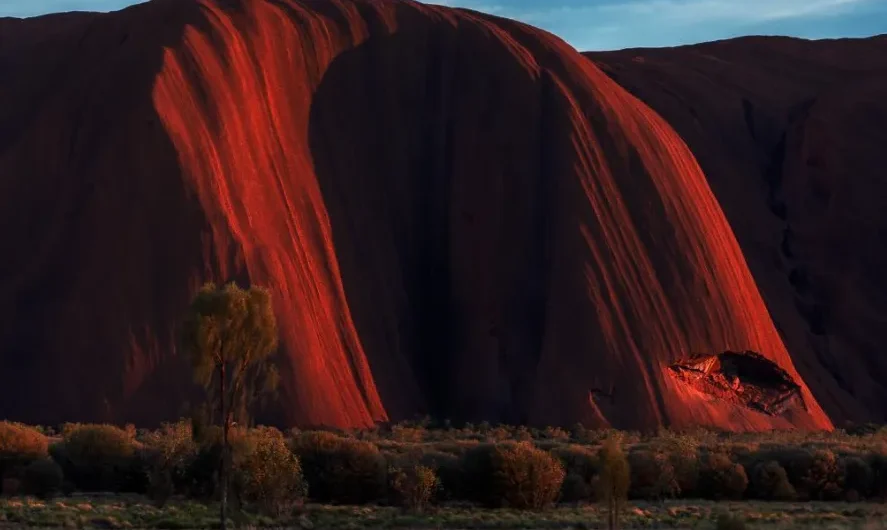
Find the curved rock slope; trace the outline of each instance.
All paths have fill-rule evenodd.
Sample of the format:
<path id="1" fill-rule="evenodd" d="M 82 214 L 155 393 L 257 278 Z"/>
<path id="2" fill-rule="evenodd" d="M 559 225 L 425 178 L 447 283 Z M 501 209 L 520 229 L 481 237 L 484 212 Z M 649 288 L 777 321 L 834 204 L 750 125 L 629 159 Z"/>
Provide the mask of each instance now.
<path id="1" fill-rule="evenodd" d="M 186 395 L 187 374 L 175 348 L 175 327 L 195 288 L 204 280 L 253 282 L 272 288 L 282 333 L 283 387 L 277 412 L 280 423 L 358 426 L 425 413 L 455 419 L 642 428 L 704 424 L 730 429 L 831 428 L 831 423 L 801 380 L 773 325 L 730 228 L 689 149 L 669 125 L 562 41 L 542 31 L 503 19 L 404 1 L 156 0 L 118 13 L 3 21 L 0 95 L 0 195 L 3 199 L 0 268 L 0 415 L 29 421 L 100 420 L 151 422 L 175 416 Z M 687 360 L 729 352 L 755 351 L 765 360 L 708 362 L 702 383 L 687 382 Z M 755 399 L 724 399 L 718 392 L 739 393 L 752 388 Z"/>
<path id="2" fill-rule="evenodd" d="M 864 39 L 809 41 L 784 38 L 744 38 L 669 49 L 587 54 L 617 82 L 650 105 L 674 127 L 695 154 L 739 241 L 750 268 L 800 373 L 824 408 L 835 421 L 887 421 L 887 358 L 882 349 L 887 340 L 887 259 L 887 218 L 883 206 L 887 193 L 887 97 L 887 36 Z"/>

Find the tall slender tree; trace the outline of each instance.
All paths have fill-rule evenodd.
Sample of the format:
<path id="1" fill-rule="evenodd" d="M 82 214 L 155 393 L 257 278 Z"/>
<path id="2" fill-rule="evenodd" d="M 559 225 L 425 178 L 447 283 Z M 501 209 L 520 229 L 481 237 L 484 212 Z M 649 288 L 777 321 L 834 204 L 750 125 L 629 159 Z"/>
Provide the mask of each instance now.
<path id="1" fill-rule="evenodd" d="M 218 409 L 222 432 L 222 453 L 219 465 L 219 481 L 221 489 L 220 517 L 222 530 L 226 529 L 227 516 L 229 451 L 229 431 L 235 420 L 244 421 L 250 407 L 257 398 L 276 389 L 279 374 L 272 359 L 278 344 L 278 332 L 269 290 L 259 287 L 241 288 L 232 282 L 221 288 L 212 283 L 205 284 L 193 299 L 182 329 L 182 347 L 190 356 L 195 381 L 205 387 L 207 399 Z"/>
<path id="2" fill-rule="evenodd" d="M 618 436 L 610 436 L 605 441 L 599 453 L 601 470 L 598 478 L 599 498 L 607 505 L 608 519 L 607 530 L 619 530 L 619 517 L 625 505 L 630 485 L 630 468 L 628 460 L 622 449 L 621 440 Z"/>

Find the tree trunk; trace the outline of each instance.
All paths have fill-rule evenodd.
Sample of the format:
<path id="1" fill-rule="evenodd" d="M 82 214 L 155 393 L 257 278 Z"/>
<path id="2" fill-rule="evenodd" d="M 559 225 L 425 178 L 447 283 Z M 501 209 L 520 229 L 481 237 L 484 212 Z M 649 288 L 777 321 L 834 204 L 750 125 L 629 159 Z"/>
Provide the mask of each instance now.
<path id="1" fill-rule="evenodd" d="M 619 497 L 614 500 L 613 516 L 614 522 L 614 530 L 619 530 L 620 526 L 620 515 L 622 508 L 622 501 Z"/>
<path id="2" fill-rule="evenodd" d="M 220 376 L 220 389 L 221 393 L 220 400 L 221 404 L 222 428 L 222 440 L 221 463 L 219 471 L 219 476 L 221 488 L 220 513 L 220 526 L 221 530 L 226 530 L 227 516 L 227 496 L 228 492 L 227 473 L 228 433 L 229 427 L 228 414 L 226 408 L 226 401 L 225 397 L 226 385 L 226 373 L 224 360 L 221 365 Z"/>

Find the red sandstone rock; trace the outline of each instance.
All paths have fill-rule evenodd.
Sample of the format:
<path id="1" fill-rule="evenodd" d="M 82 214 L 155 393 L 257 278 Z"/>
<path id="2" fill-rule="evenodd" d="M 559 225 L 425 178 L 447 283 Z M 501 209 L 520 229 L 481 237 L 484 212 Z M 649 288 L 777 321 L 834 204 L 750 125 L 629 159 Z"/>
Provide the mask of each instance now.
<path id="1" fill-rule="evenodd" d="M 887 98 L 887 36 L 865 39 L 810 41 L 782 38 L 745 38 L 670 49 L 625 51 L 587 54 L 619 83 L 648 104 L 673 126 L 694 152 L 735 233 L 755 279 L 801 375 L 830 416 L 838 422 L 887 419 L 887 357 L 883 353 L 887 337 L 887 278 L 884 274 L 887 224 L 883 201 L 887 198 Z"/>
<path id="2" fill-rule="evenodd" d="M 428 412 L 455 419 L 646 428 L 700 424 L 738 430 L 832 427 L 784 348 L 723 213 L 690 151 L 667 123 L 561 40 L 534 28 L 489 16 L 402 1 L 158 0 L 113 14 L 2 21 L 0 98 L 0 195 L 3 199 L 0 268 L 0 415 L 33 422 L 108 420 L 147 423 L 175 417 L 186 394 L 187 371 L 175 353 L 175 327 L 196 287 L 205 280 L 255 282 L 274 291 L 284 357 L 280 422 L 356 426 Z M 705 393 L 676 376 L 669 366 L 692 355 L 729 351 L 757 351 L 798 386 L 798 398 L 771 414 Z"/>

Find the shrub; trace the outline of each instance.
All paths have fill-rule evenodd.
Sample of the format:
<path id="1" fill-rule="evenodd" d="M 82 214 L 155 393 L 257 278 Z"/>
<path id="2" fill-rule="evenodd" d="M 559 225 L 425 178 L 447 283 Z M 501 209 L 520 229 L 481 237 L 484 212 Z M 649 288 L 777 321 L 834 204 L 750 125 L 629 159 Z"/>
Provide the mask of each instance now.
<path id="1" fill-rule="evenodd" d="M 465 453 L 462 462 L 467 498 L 494 507 L 504 506 L 521 509 L 541 509 L 553 503 L 557 498 L 565 475 L 563 467 L 559 461 L 550 454 L 535 447 L 528 442 L 494 444 L 481 444 Z"/>
<path id="2" fill-rule="evenodd" d="M 837 458 L 834 453 L 828 450 L 803 450 L 795 454 L 787 469 L 790 478 L 798 493 L 807 499 L 824 500 L 835 500 L 841 497 L 840 475 Z"/>
<path id="3" fill-rule="evenodd" d="M 428 451 L 422 453 L 419 458 L 419 464 L 432 470 L 438 479 L 437 497 L 446 500 L 465 499 L 469 498 L 466 492 L 463 470 L 461 466 L 461 460 L 458 456 L 448 453 L 437 451 Z"/>
<path id="4" fill-rule="evenodd" d="M 564 442 L 568 441 L 570 439 L 571 433 L 559 427 L 553 427 L 549 426 L 544 429 L 541 434 L 543 438 L 553 440 Z"/>
<path id="5" fill-rule="evenodd" d="M 580 475 L 567 472 L 562 483 L 559 497 L 560 501 L 566 503 L 587 502 L 591 501 L 596 497 L 593 486 L 595 478 L 589 481 Z"/>
<path id="6" fill-rule="evenodd" d="M 398 505 L 412 511 L 422 512 L 431 501 L 439 485 L 438 479 L 433 469 L 420 465 L 413 464 L 399 467 L 394 467 L 389 470 L 389 482 L 392 493 L 393 501 Z"/>
<path id="7" fill-rule="evenodd" d="M 190 422 L 181 421 L 174 424 L 164 424 L 159 430 L 151 432 L 143 437 L 143 458 L 148 467 L 148 495 L 162 506 L 170 496 L 176 493 L 189 493 L 191 488 L 189 472 L 198 452 L 198 447 L 194 439 L 192 426 Z"/>
<path id="8" fill-rule="evenodd" d="M 724 453 L 709 453 L 704 460 L 700 473 L 700 492 L 703 497 L 717 500 L 726 499 L 740 499 L 748 486 L 748 479 L 742 465 L 734 462 Z"/>
<path id="9" fill-rule="evenodd" d="M 887 499 L 887 455 L 881 454 L 875 454 L 870 457 L 870 466 L 873 475 L 872 480 L 872 496 L 882 499 Z"/>
<path id="10" fill-rule="evenodd" d="M 698 454 L 698 440 L 688 435 L 662 431 L 651 445 L 651 449 L 665 454 L 673 470 L 674 480 L 676 486 L 676 494 L 686 498 L 697 494 L 700 469 Z"/>
<path id="11" fill-rule="evenodd" d="M 526 426 L 520 426 L 514 430 L 513 438 L 518 441 L 528 441 L 528 442 L 533 440 L 532 434 Z"/>
<path id="12" fill-rule="evenodd" d="M 755 498 L 767 500 L 790 500 L 795 498 L 796 494 L 795 490 L 789 480 L 785 470 L 775 459 L 768 462 L 758 462 L 753 469 L 749 491 L 751 496 Z"/>
<path id="13" fill-rule="evenodd" d="M 35 429 L 17 423 L 2 421 L 0 425 L 0 478 L 13 478 L 18 479 L 26 466 L 36 460 L 45 459 L 48 455 L 48 440 L 44 435 Z"/>
<path id="14" fill-rule="evenodd" d="M 559 461 L 550 454 L 537 448 L 527 442 L 522 442 L 509 447 L 497 447 L 493 455 L 494 482 L 504 505 L 519 509 L 542 509 L 554 503 L 557 499 L 565 474 L 563 467 Z"/>
<path id="15" fill-rule="evenodd" d="M 551 453 L 553 450 L 563 446 L 564 444 L 560 441 L 549 439 L 536 439 L 532 444 L 537 448 L 549 453 Z"/>
<path id="16" fill-rule="evenodd" d="M 222 455 L 221 429 L 217 427 L 212 427 L 203 431 L 200 441 L 197 445 L 196 452 L 185 467 L 183 481 L 183 488 L 187 495 L 193 498 L 206 500 L 217 497 L 220 492 L 218 475 L 219 465 Z"/>
<path id="17" fill-rule="evenodd" d="M 293 448 L 301 463 L 304 475 L 310 487 L 309 493 L 312 498 L 320 502 L 333 502 L 349 504 L 358 504 L 376 501 L 383 497 L 387 488 L 387 466 L 384 458 L 377 447 L 371 443 L 354 439 L 340 437 L 332 433 L 324 432 L 306 432 L 299 435 L 293 442 Z"/>
<path id="18" fill-rule="evenodd" d="M 847 456 L 839 460 L 839 469 L 840 481 L 844 490 L 846 500 L 853 502 L 866 498 L 871 494 L 874 476 L 872 469 L 866 461 L 857 456 Z"/>
<path id="19" fill-rule="evenodd" d="M 790 480 L 794 480 L 790 464 L 793 461 L 802 453 L 806 453 L 805 449 L 798 447 L 769 444 L 765 444 L 760 447 L 756 457 L 763 461 L 776 460 L 786 471 Z"/>
<path id="20" fill-rule="evenodd" d="M 70 424 L 63 429 L 63 441 L 51 447 L 52 456 L 77 488 L 82 491 L 144 492 L 145 487 L 145 474 L 137 454 L 137 444 L 134 439 L 134 433 L 110 425 Z"/>
<path id="21" fill-rule="evenodd" d="M 514 446 L 515 442 L 505 442 L 498 444 L 478 444 L 465 451 L 461 456 L 459 466 L 462 471 L 462 498 L 489 506 L 497 506 L 501 503 L 494 490 L 494 469 L 492 456 L 497 446 Z"/>
<path id="22" fill-rule="evenodd" d="M 848 435 L 853 436 L 863 436 L 875 434 L 881 429 L 881 425 L 875 423 L 869 422 L 864 423 L 852 425 L 845 429 Z"/>
<path id="23" fill-rule="evenodd" d="M 555 448 L 550 453 L 558 458 L 563 466 L 566 474 L 561 488 L 560 499 L 565 502 L 590 501 L 594 496 L 592 484 L 599 470 L 599 463 L 597 454 L 587 447 L 578 445 L 568 445 Z"/>
<path id="24" fill-rule="evenodd" d="M 646 450 L 637 450 L 630 453 L 628 458 L 631 474 L 630 485 L 631 483 L 630 494 L 632 498 L 660 500 L 664 498 L 674 498 L 681 492 L 677 482 L 674 469 L 667 455 L 663 453 Z"/>
<path id="25" fill-rule="evenodd" d="M 401 442 L 418 443 L 423 441 L 426 435 L 425 429 L 421 427 L 412 427 L 401 425 L 394 425 L 391 430 L 391 439 Z"/>
<path id="26" fill-rule="evenodd" d="M 571 427 L 570 432 L 571 439 L 577 442 L 588 442 L 590 437 L 589 436 L 589 430 L 581 423 L 576 423 Z"/>
<path id="27" fill-rule="evenodd" d="M 222 456 L 222 428 L 216 425 L 204 424 L 197 427 L 200 432 L 198 437 L 193 420 L 165 426 L 145 438 L 145 448 L 143 452 L 149 463 L 149 475 L 152 481 L 149 485 L 152 498 L 162 505 L 165 497 L 174 493 L 183 494 L 189 497 L 206 501 L 219 499 L 221 491 L 219 481 L 219 467 Z M 240 439 L 248 435 L 248 430 L 234 426 L 228 432 L 229 448 L 228 460 L 229 480 L 229 502 L 237 503 L 238 499 L 234 490 L 233 462 Z"/>
<path id="28" fill-rule="evenodd" d="M 24 470 L 23 484 L 25 493 L 41 498 L 46 499 L 53 497 L 61 490 L 64 478 L 61 467 L 56 462 L 49 458 L 44 458 L 30 463 Z"/>
<path id="29" fill-rule="evenodd" d="M 237 437 L 232 444 L 232 459 L 233 483 L 240 499 L 257 507 L 259 511 L 268 515 L 277 516 L 290 512 L 293 506 L 304 498 L 307 489 L 298 459 L 290 450 L 280 432 L 271 428 L 257 428 Z"/>
<path id="30" fill-rule="evenodd" d="M 487 431 L 486 436 L 487 440 L 495 442 L 501 441 L 505 441 L 511 439 L 512 435 L 512 431 L 506 426 L 499 425 Z"/>

